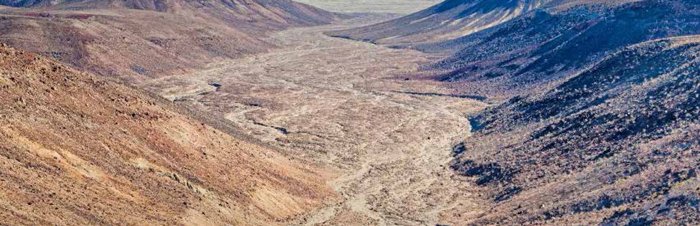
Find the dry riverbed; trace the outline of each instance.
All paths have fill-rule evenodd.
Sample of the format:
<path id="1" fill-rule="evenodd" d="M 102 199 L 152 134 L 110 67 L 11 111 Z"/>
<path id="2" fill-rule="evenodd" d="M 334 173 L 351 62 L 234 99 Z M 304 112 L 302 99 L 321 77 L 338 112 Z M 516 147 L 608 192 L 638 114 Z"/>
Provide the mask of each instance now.
<path id="1" fill-rule="evenodd" d="M 281 47 L 271 52 L 212 64 L 206 69 L 192 74 L 171 76 L 149 82 L 145 87 L 167 98 L 228 119 L 255 138 L 279 147 L 285 154 L 338 169 L 340 175 L 329 183 L 342 195 L 342 199 L 329 202 L 328 206 L 291 222 L 300 225 L 434 225 L 452 217 L 441 214 L 459 207 L 461 214 L 479 214 L 482 209 L 469 184 L 460 182 L 449 167 L 452 147 L 470 135 L 469 121 L 465 115 L 482 109 L 487 105 L 479 100 L 451 95 L 435 95 L 449 92 L 431 81 L 407 80 L 401 76 L 415 72 L 421 63 L 436 59 L 416 51 L 391 49 L 366 43 L 323 36 L 322 32 L 345 28 L 353 25 L 334 25 L 321 27 L 293 29 L 275 34 L 272 38 Z"/>

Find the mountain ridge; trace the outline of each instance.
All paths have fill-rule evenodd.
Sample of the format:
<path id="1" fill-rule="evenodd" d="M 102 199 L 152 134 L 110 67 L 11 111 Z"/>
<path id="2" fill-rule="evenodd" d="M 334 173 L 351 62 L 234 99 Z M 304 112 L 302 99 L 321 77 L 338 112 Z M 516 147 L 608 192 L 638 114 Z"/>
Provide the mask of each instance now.
<path id="1" fill-rule="evenodd" d="M 276 46 L 262 39 L 269 33 L 292 27 L 327 24 L 340 19 L 341 15 L 328 12 L 303 4 L 290 1 L 251 0 L 195 1 L 174 0 L 170 1 L 115 1 L 89 0 L 85 1 L 70 1 L 40 4 L 27 8 L 0 8 L 0 38 L 8 45 L 58 59 L 66 64 L 104 76 L 117 77 L 136 83 L 159 76 L 189 72 L 213 61 L 238 57 L 247 54 L 264 52 Z"/>

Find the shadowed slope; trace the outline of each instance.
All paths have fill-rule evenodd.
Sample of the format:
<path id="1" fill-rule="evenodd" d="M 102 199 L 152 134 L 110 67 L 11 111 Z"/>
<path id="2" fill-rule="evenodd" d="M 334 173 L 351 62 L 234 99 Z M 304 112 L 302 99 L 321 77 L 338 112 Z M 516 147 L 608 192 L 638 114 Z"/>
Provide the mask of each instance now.
<path id="1" fill-rule="evenodd" d="M 549 0 L 509 0 L 505 1 L 483 0 L 448 0 L 444 2 L 422 11 L 397 19 L 365 27 L 329 33 L 330 35 L 370 41 L 385 44 L 409 44 L 419 42 L 433 42 L 458 38 L 494 26 L 537 8 Z"/>
<path id="2" fill-rule="evenodd" d="M 699 215 L 700 185 L 698 181 L 700 145 L 698 138 L 700 131 L 700 38 L 696 36 L 654 41 L 628 47 L 545 93 L 515 98 L 472 119 L 479 131 L 462 146 L 463 153 L 453 167 L 464 175 L 474 178 L 476 183 L 493 189 L 488 194 L 494 201 L 493 212 L 474 222 L 501 222 L 506 219 L 517 222 L 580 223 L 588 224 L 595 223 L 633 224 L 637 222 L 655 222 L 664 225 L 698 224 Z"/>
<path id="3" fill-rule="evenodd" d="M 615 7 L 625 3 L 634 2 L 640 0 L 595 0 L 591 1 L 571 0 L 509 0 L 505 1 L 489 0 L 448 0 L 424 10 L 401 18 L 373 25 L 348 30 L 329 32 L 328 35 L 366 41 L 381 44 L 393 45 L 397 47 L 414 47 L 423 44 L 431 46 L 430 49 L 420 49 L 424 51 L 436 51 L 435 48 L 448 52 L 455 51 L 455 47 L 451 41 L 500 25 L 535 11 L 541 11 L 556 12 L 563 11 L 576 7 Z"/>
<path id="4" fill-rule="evenodd" d="M 459 49 L 456 53 L 444 60 L 425 68 L 450 71 L 437 77 L 438 80 L 455 82 L 462 88 L 483 95 L 498 96 L 525 93 L 538 89 L 542 84 L 557 80 L 583 69 L 626 46 L 650 40 L 677 36 L 698 34 L 700 30 L 700 6 L 697 1 L 673 1 L 649 0 L 620 5 L 613 8 L 603 7 L 573 7 L 566 10 L 551 13 L 543 11 L 534 12 L 498 26 L 463 38 L 444 43 L 420 45 L 416 47 L 426 51 L 439 51 Z"/>

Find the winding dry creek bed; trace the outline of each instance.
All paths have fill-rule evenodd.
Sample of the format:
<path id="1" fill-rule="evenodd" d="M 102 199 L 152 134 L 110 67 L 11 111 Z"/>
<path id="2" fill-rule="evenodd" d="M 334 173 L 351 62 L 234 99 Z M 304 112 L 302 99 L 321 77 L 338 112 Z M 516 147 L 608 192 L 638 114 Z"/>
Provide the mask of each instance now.
<path id="1" fill-rule="evenodd" d="M 488 105 L 479 99 L 452 95 L 440 95 L 448 92 L 433 82 L 400 78 L 417 70 L 420 64 L 434 60 L 432 56 L 409 50 L 392 49 L 356 41 L 327 37 L 322 32 L 358 25 L 357 23 L 294 29 L 280 32 L 271 37 L 281 47 L 267 53 L 211 64 L 204 70 L 191 74 L 169 76 L 149 82 L 145 87 L 165 97 L 226 118 L 257 139 L 277 146 L 289 155 L 337 168 L 340 173 L 330 184 L 343 198 L 329 202 L 327 206 L 294 221 L 299 225 L 436 225 L 445 219 L 444 211 L 456 208 L 463 210 L 463 214 L 479 214 L 482 209 L 469 184 L 461 182 L 449 167 L 452 156 L 451 149 L 470 135 L 470 122 L 464 115 L 481 110 Z"/>

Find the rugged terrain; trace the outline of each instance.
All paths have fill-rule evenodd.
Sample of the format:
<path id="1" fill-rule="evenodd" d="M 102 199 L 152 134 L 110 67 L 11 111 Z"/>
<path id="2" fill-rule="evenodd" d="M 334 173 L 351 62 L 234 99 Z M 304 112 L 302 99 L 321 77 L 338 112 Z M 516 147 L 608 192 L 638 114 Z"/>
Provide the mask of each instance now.
<path id="1" fill-rule="evenodd" d="M 698 178 L 700 161 L 700 36 L 690 36 L 652 41 L 634 45 L 613 54 L 591 68 L 581 72 L 554 88 L 541 93 L 515 98 L 472 119 L 476 134 L 457 149 L 463 154 L 454 164 L 455 169 L 464 175 L 474 178 L 474 183 L 494 189 L 489 195 L 495 202 L 488 214 L 480 216 L 478 220 L 468 219 L 454 221 L 487 224 L 507 221 L 517 223 L 533 222 L 554 224 L 591 223 L 638 225 L 654 224 L 665 225 L 695 225 L 700 223 L 700 182 Z"/>
<path id="2" fill-rule="evenodd" d="M 595 0 L 591 1 L 569 0 L 506 0 L 502 1 L 484 0 L 448 0 L 434 6 L 407 16 L 368 26 L 361 27 L 340 31 L 329 32 L 330 35 L 404 47 L 425 43 L 440 43 L 464 37 L 477 32 L 508 22 L 521 16 L 538 11 L 561 11 L 576 7 L 589 6 L 602 7 L 613 7 L 624 3 L 638 1 L 636 0 Z M 455 46 L 450 46 L 448 50 L 456 50 Z"/>
<path id="3" fill-rule="evenodd" d="M 504 101 L 469 119 L 475 134 L 454 148 L 456 159 L 451 166 L 477 188 L 463 190 L 488 200 L 480 200 L 482 214 L 475 214 L 468 208 L 448 208 L 443 213 L 443 221 L 455 225 L 512 224 L 697 225 L 700 218 L 698 170 L 700 149 L 698 125 L 700 75 L 698 69 L 700 18 L 700 4 L 696 1 L 647 0 L 643 1 L 541 1 L 502 2 L 500 6 L 493 1 L 447 1 L 430 9 L 398 19 L 374 25 L 327 33 L 334 36 L 371 42 L 392 47 L 409 47 L 423 52 L 449 55 L 445 60 L 423 66 L 422 70 L 438 74 L 423 73 L 424 78 L 432 78 L 464 96 L 484 96 L 493 101 Z M 441 18 L 446 12 L 457 11 L 472 15 L 497 15 L 509 6 L 526 6 L 533 2 L 534 10 L 519 12 L 511 18 L 450 38 L 453 25 L 436 25 L 435 21 L 460 20 L 454 14 Z M 480 18 L 468 24 L 474 25 L 491 19 Z M 464 11 L 465 4 L 478 8 Z"/>
<path id="4" fill-rule="evenodd" d="M 469 1 L 459 0 L 448 0 L 429 8 L 407 16 L 377 24 L 343 31 L 329 32 L 332 36 L 346 37 L 359 40 L 368 40 L 376 43 L 391 44 L 402 44 L 422 42 L 434 42 L 462 37 L 509 20 L 525 12 L 532 11 L 545 0 L 521 0 L 498 1 L 486 0 Z"/>
<path id="5" fill-rule="evenodd" d="M 676 1 L 648 0 L 614 6 L 590 4 L 558 11 L 553 10 L 534 12 L 498 26 L 466 37 L 440 44 L 425 44 L 416 48 L 427 51 L 448 48 L 456 48 L 460 50 L 444 60 L 425 68 L 449 71 L 435 78 L 439 80 L 453 82 L 453 87 L 465 90 L 469 90 L 492 97 L 501 96 L 511 97 L 515 95 L 546 90 L 551 84 L 587 68 L 609 55 L 631 45 L 651 40 L 679 36 L 700 34 L 700 3 L 696 1 Z"/>
<path id="6" fill-rule="evenodd" d="M 515 1 L 496 4 L 491 1 L 447 1 L 418 13 L 374 25 L 340 31 L 328 32 L 329 35 L 371 42 L 396 48 L 408 48 L 447 57 L 437 62 L 422 66 L 422 70 L 434 73 L 433 79 L 449 83 L 450 87 L 477 95 L 504 100 L 520 94 L 536 92 L 550 88 L 562 79 L 588 67 L 610 54 L 630 45 L 656 39 L 698 34 L 700 30 L 700 4 L 696 1 L 685 0 L 677 1 L 655 0 L 638 1 L 618 0 L 584 1 L 567 0 L 563 1 Z M 473 15 L 496 15 L 513 7 L 525 7 L 530 10 L 521 11 L 497 22 Z M 479 27 L 472 29 L 454 23 L 473 19 L 467 25 Z M 469 30 L 452 37 L 443 37 L 454 33 L 454 29 L 460 31 Z M 480 26 L 487 21 L 489 26 Z"/>
<path id="7" fill-rule="evenodd" d="M 420 64 L 434 60 L 431 56 L 410 50 L 396 50 L 365 43 L 327 37 L 321 32 L 345 28 L 352 25 L 333 26 L 295 29 L 281 32 L 273 36 L 269 42 L 281 43 L 282 48 L 269 53 L 212 64 L 208 69 L 200 72 L 166 77 L 154 80 L 143 86 L 165 97 L 226 118 L 245 130 L 252 136 L 276 145 L 298 156 L 338 168 L 341 174 L 329 183 L 343 196 L 342 200 L 299 220 L 301 225 L 433 225 L 441 222 L 440 212 L 444 209 L 458 206 L 469 212 L 479 213 L 477 198 L 460 189 L 468 189 L 469 184 L 453 179 L 454 174 L 448 164 L 451 159 L 450 149 L 469 135 L 469 122 L 463 114 L 477 111 L 488 105 L 481 98 L 453 95 L 433 82 L 405 77 L 417 69 Z"/>
<path id="8" fill-rule="evenodd" d="M 243 135 L 234 137 L 223 130 L 216 129 L 193 118 L 197 116 L 167 101 L 123 85 L 97 78 L 35 55 L 1 46 L 0 51 L 0 125 L 0 218 L 3 224 L 20 225 L 37 224 L 41 225 L 136 224 L 175 225 L 202 225 L 206 224 L 231 225 L 284 225 L 287 220 L 318 207 L 335 196 L 324 180 L 333 172 L 320 167 L 304 166 L 298 162 L 282 155 L 269 147 L 249 142 Z"/>
<path id="9" fill-rule="evenodd" d="M 210 62 L 266 51 L 275 45 L 260 40 L 269 33 L 292 27 L 326 24 L 336 20 L 340 16 L 310 6 L 286 0 L 276 1 L 263 0 L 245 1 L 213 1 L 205 2 L 176 0 L 164 2 L 158 1 L 111 1 L 92 0 L 88 1 L 38 1 L 2 2 L 6 5 L 26 6 L 31 8 L 0 8 L 0 40 L 8 45 L 55 58 L 71 66 L 105 76 L 119 77 L 133 84 L 155 77 L 194 70 Z"/>
<path id="10" fill-rule="evenodd" d="M 129 84 L 169 99 L 172 103 L 119 84 L 81 74 L 36 56 L 7 49 L 0 74 L 0 99 L 8 104 L 1 112 L 4 127 L 0 127 L 3 170 L 0 174 L 3 201 L 21 197 L 22 202 L 0 201 L 1 212 L 19 224 L 39 219 L 66 224 L 111 224 L 123 219 L 161 224 L 406 225 L 574 224 L 631 225 L 697 225 L 700 217 L 700 167 L 700 72 L 700 2 L 693 0 L 578 0 L 448 1 L 399 19 L 387 14 L 356 14 L 356 18 L 325 26 L 284 29 L 289 27 L 322 24 L 338 16 L 321 11 L 291 10 L 325 18 L 307 23 L 273 19 L 299 4 L 258 0 L 233 3 L 253 7 L 242 12 L 217 3 L 140 1 L 70 1 L 64 2 L 4 1 L 33 9 L 3 9 L 7 40 L 102 75 L 117 75 Z M 109 33 L 112 39 L 84 39 L 84 30 L 94 37 Z M 137 50 L 152 47 L 163 55 L 139 54 Z M 19 41 L 38 33 L 43 41 Z M 148 29 L 176 21 L 178 26 Z M 58 54 L 46 54 L 61 45 Z M 64 43 L 45 47 L 44 42 Z"/>

